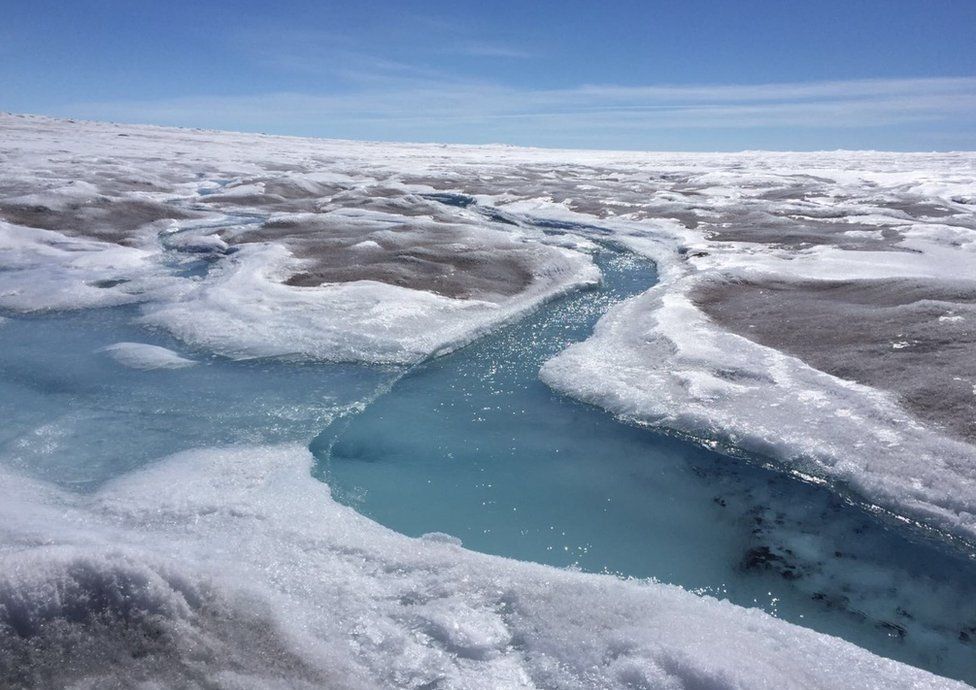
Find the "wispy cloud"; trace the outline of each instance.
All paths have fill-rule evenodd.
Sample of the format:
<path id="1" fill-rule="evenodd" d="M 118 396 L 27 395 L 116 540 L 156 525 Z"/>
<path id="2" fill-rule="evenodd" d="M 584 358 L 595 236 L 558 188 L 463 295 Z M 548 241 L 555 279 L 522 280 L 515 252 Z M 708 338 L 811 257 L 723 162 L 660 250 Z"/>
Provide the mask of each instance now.
<path id="1" fill-rule="evenodd" d="M 385 66 L 382 85 L 363 80 L 359 89 L 341 94 L 280 93 L 231 97 L 193 98 L 132 102 L 77 103 L 64 110 L 79 117 L 216 126 L 229 122 L 242 129 L 266 129 L 358 138 L 413 138 L 431 140 L 506 141 L 519 131 L 522 142 L 536 133 L 542 141 L 575 141 L 590 132 L 612 139 L 661 129 L 840 128 L 874 128 L 925 122 L 976 123 L 976 77 L 834 81 L 740 85 L 664 85 L 642 86 L 587 85 L 572 89 L 532 90 L 454 80 Z"/>
<path id="2" fill-rule="evenodd" d="M 432 84 L 470 81 L 471 77 L 460 70 L 457 61 L 444 58 L 467 58 L 469 67 L 479 62 L 532 59 L 535 54 L 507 42 L 483 36 L 470 26 L 452 23 L 443 18 L 407 13 L 399 16 L 396 27 L 389 26 L 387 18 L 377 18 L 377 26 L 359 28 L 360 32 L 373 33 L 367 41 L 360 35 L 333 29 L 244 25 L 226 29 L 213 40 L 221 40 L 225 48 L 251 64 L 278 74 L 285 78 L 297 75 L 313 82 L 339 81 L 361 86 L 402 80 L 400 87 L 416 86 L 422 81 Z M 417 35 L 430 34 L 432 40 L 417 42 Z"/>
<path id="3" fill-rule="evenodd" d="M 534 57 L 533 53 L 501 43 L 497 43 L 477 40 L 472 40 L 459 43 L 452 52 L 456 52 L 465 55 L 476 57 L 514 59 L 528 59 Z"/>

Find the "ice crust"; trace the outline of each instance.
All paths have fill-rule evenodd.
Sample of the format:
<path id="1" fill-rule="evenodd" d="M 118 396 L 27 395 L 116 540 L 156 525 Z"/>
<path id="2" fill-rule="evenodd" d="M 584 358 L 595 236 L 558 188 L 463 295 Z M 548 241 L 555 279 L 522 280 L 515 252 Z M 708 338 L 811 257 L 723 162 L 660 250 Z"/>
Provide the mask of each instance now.
<path id="1" fill-rule="evenodd" d="M 0 685 L 132 686 L 148 679 L 165 686 L 252 687 L 498 687 L 947 688 L 964 686 L 870 654 L 846 642 L 674 587 L 562 570 L 473 553 L 444 538 L 411 539 L 389 531 L 331 500 L 327 487 L 310 477 L 311 456 L 304 447 L 278 446 L 186 452 L 119 479 L 89 497 L 64 493 L 3 471 L 0 481 L 6 499 L 0 505 Z"/>
<path id="2" fill-rule="evenodd" d="M 812 245 L 796 250 L 697 237 L 685 227 L 667 224 L 653 241 L 643 237 L 632 221 L 603 221 L 616 229 L 628 246 L 657 260 L 663 278 L 656 287 L 608 312 L 587 341 L 574 345 L 542 366 L 541 378 L 556 389 L 607 409 L 630 421 L 677 431 L 777 460 L 811 478 L 825 480 L 854 495 L 869 506 L 976 543 L 976 446 L 946 435 L 942 427 L 922 423 L 890 389 L 871 387 L 824 373 L 795 357 L 749 339 L 748 328 L 733 334 L 718 326 L 697 305 L 692 296 L 707 290 L 718 293 L 739 281 L 761 285 L 808 284 L 812 281 L 871 281 L 888 285 L 895 296 L 905 284 L 938 286 L 948 278 L 976 287 L 976 232 L 965 227 L 902 225 L 907 236 L 892 245 L 894 251 L 852 250 L 830 245 Z M 945 332 L 941 345 L 950 353 L 956 341 L 948 323 L 934 323 Z M 932 356 L 929 367 L 951 367 L 949 356 Z M 974 385 L 966 365 L 957 374 L 962 387 Z M 976 411 L 976 393 L 964 409 L 961 424 Z M 677 236 L 678 252 L 661 241 L 669 232 Z M 580 222 L 580 215 L 564 208 L 553 211 Z M 836 361 L 836 367 L 858 367 L 856 359 Z M 843 323 L 844 304 L 837 304 L 834 321 Z M 950 314 L 957 304 L 948 301 L 937 305 Z M 872 357 L 873 342 L 865 342 L 865 357 Z M 916 377 L 928 375 L 919 367 Z M 807 336 L 818 339 L 815 328 Z"/>

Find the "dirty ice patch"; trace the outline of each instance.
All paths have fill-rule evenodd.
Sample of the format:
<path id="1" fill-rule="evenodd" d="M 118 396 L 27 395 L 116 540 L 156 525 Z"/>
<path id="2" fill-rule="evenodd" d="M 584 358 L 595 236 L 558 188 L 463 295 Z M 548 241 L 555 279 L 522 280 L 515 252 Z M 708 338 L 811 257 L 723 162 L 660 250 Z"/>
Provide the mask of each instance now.
<path id="1" fill-rule="evenodd" d="M 182 294 L 145 307 L 144 322 L 165 328 L 185 341 L 220 354 L 237 358 L 268 357 L 291 357 L 336 361 L 361 361 L 379 363 L 409 363 L 462 346 L 483 333 L 570 289 L 596 283 L 601 275 L 589 256 L 561 248 L 548 248 L 549 261 L 537 270 L 529 287 L 511 298 L 496 301 L 455 299 L 432 293 L 369 280 L 297 288 L 283 283 L 299 263 L 281 245 L 248 245 L 212 271 L 206 280 L 186 285 Z"/>
<path id="2" fill-rule="evenodd" d="M 631 422 L 670 429 L 712 441 L 717 440 L 756 455 L 775 458 L 789 468 L 855 491 L 869 504 L 971 541 L 976 539 L 976 449 L 923 425 L 884 392 L 826 374 L 791 356 L 721 329 L 696 308 L 683 289 L 694 282 L 692 277 L 671 285 L 659 286 L 610 310 L 598 323 L 591 338 L 573 345 L 543 365 L 541 379 L 561 392 L 602 407 Z"/>

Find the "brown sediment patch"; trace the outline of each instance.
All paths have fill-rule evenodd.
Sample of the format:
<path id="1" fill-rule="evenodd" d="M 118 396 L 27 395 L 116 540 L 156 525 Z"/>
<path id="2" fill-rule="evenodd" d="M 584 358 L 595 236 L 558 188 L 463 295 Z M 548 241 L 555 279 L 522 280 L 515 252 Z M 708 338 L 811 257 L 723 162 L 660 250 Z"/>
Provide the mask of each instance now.
<path id="1" fill-rule="evenodd" d="M 686 227 L 693 230 L 698 228 L 702 221 L 700 217 L 693 211 L 672 211 L 661 209 L 657 210 L 651 209 L 643 209 L 634 213 L 633 217 L 637 220 L 674 220 Z"/>
<path id="2" fill-rule="evenodd" d="M 337 185 L 326 185 L 282 178 L 263 182 L 263 191 L 235 195 L 233 187 L 201 197 L 199 201 L 204 204 L 220 207 L 227 206 L 258 208 L 264 211 L 283 213 L 306 213 L 325 212 L 338 209 L 352 209 L 384 213 L 404 217 L 446 217 L 444 206 L 416 194 L 408 193 L 401 189 L 378 186 L 350 188 Z"/>
<path id="3" fill-rule="evenodd" d="M 299 179 L 287 178 L 276 178 L 265 182 L 264 188 L 266 193 L 273 194 L 286 199 L 304 199 L 313 198 L 318 199 L 331 196 L 345 191 L 345 187 L 339 185 L 322 183 Z"/>
<path id="4" fill-rule="evenodd" d="M 541 178 L 534 174 L 526 174 L 514 175 L 507 173 L 489 179 L 485 177 L 466 177 L 455 174 L 447 174 L 440 176 L 404 175 L 400 179 L 403 184 L 428 187 L 440 192 L 458 192 L 473 196 L 479 195 L 498 196 L 509 195 L 516 198 L 529 198 L 571 191 L 568 182 Z"/>
<path id="5" fill-rule="evenodd" d="M 504 240 L 488 244 L 475 237 L 466 227 L 432 222 L 377 227 L 357 225 L 325 215 L 317 219 L 269 221 L 260 228 L 228 239 L 231 243 L 278 242 L 286 245 L 295 256 L 307 261 L 302 270 L 288 278 L 287 285 L 311 287 L 332 283 L 372 280 L 408 288 L 427 291 L 453 298 L 473 298 L 515 295 L 527 288 L 533 279 L 534 249 L 530 244 Z"/>
<path id="6" fill-rule="evenodd" d="M 904 213 L 913 218 L 943 218 L 956 215 L 956 211 L 946 206 L 923 201 L 888 201 L 877 204 L 883 208 L 899 212 Z"/>
<path id="7" fill-rule="evenodd" d="M 756 342 L 789 353 L 816 368 L 836 376 L 897 394 L 905 406 L 922 420 L 970 443 L 976 442 L 976 290 L 976 281 L 929 281 L 898 279 L 894 280 L 769 282 L 731 281 L 703 284 L 692 294 L 692 299 L 716 324 Z"/>
<path id="8" fill-rule="evenodd" d="M 470 298 L 488 295 L 511 296 L 524 290 L 533 278 L 529 269 L 515 256 L 499 256 L 497 250 L 468 252 L 462 255 L 440 251 L 435 247 L 416 247 L 396 254 L 380 250 L 382 256 L 365 259 L 349 256 L 364 250 L 342 250 L 327 252 L 320 247 L 313 251 L 299 251 L 297 255 L 314 260 L 314 267 L 293 276 L 285 282 L 290 285 L 308 287 L 329 283 L 371 280 L 413 289 L 427 291 L 453 298 Z M 349 259 L 357 259 L 357 264 L 349 263 Z"/>
<path id="9" fill-rule="evenodd" d="M 755 198 L 764 201 L 779 202 L 802 201 L 815 192 L 811 187 L 807 186 L 797 187 L 774 188 L 758 193 Z"/>
<path id="10" fill-rule="evenodd" d="M 733 214 L 724 214 L 702 225 L 709 240 L 723 242 L 749 242 L 790 249 L 800 249 L 816 245 L 828 245 L 850 250 L 873 251 L 911 251 L 898 245 L 903 238 L 903 231 L 896 226 L 882 226 L 851 222 L 833 222 L 813 217 L 805 217 L 798 214 L 785 217 L 762 211 L 746 211 Z"/>
<path id="11" fill-rule="evenodd" d="M 141 227 L 157 220 L 197 218 L 199 214 L 159 202 L 141 199 L 115 199 L 101 197 L 93 201 L 60 209 L 54 209 L 41 205 L 7 204 L 0 203 L 0 218 L 15 224 L 60 232 L 70 236 L 83 236 L 124 245 L 131 244 L 135 239 L 135 233 Z"/>

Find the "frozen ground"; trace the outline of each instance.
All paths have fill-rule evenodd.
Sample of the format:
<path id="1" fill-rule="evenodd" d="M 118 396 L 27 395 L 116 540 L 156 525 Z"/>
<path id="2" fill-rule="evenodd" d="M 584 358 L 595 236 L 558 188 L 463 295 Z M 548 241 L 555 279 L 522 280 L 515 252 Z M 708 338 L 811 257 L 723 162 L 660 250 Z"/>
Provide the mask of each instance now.
<path id="1" fill-rule="evenodd" d="M 974 334 L 976 155 L 855 153 L 695 155 L 548 151 L 493 147 L 369 144 L 83 123 L 4 115 L 0 128 L 0 307 L 18 313 L 132 304 L 145 327 L 165 329 L 198 350 L 243 359 L 266 356 L 410 364 L 457 347 L 553 296 L 600 279 L 590 255 L 594 240 L 612 240 L 657 261 L 661 279 L 654 288 L 611 309 L 590 337 L 543 365 L 544 382 L 632 421 L 659 426 L 768 457 L 891 514 L 966 541 L 976 540 L 976 461 L 972 359 L 965 356 Z M 92 638 L 91 660 L 126 648 L 136 675 L 143 659 L 165 673 L 216 674 L 227 687 L 287 668 L 306 681 L 484 684 L 819 685 L 930 686 L 936 679 L 761 615 L 657 585 L 626 583 L 477 556 L 449 544 L 407 541 L 333 504 L 308 476 L 303 450 L 255 449 L 184 455 L 120 478 L 94 496 L 80 498 L 4 473 L 4 616 L 14 673 L 54 683 L 65 644 L 83 626 L 105 632 Z M 175 353 L 119 341 L 104 354 L 144 372 L 194 363 Z M 135 639 L 115 639 L 118 616 L 140 632 Z M 152 599 L 132 611 L 127 587 Z M 25 636 L 45 641 L 40 652 L 16 645 Z M 172 484 L 186 488 L 167 498 L 152 488 Z M 49 594 L 77 590 L 80 600 Z M 244 649 L 261 649 L 259 665 Z M 304 531 L 304 521 L 328 528 Z"/>

